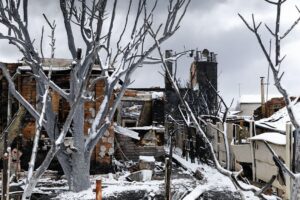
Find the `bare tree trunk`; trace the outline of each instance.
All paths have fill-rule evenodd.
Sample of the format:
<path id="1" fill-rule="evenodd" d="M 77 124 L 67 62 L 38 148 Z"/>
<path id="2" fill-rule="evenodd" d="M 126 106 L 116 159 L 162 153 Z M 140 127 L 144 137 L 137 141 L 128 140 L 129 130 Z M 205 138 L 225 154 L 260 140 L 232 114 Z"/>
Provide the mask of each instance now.
<path id="1" fill-rule="evenodd" d="M 70 190 L 77 192 L 78 192 L 89 189 L 91 187 L 90 178 L 89 173 L 90 175 L 90 159 L 89 157 L 85 157 L 83 152 L 76 152 L 78 153 L 74 153 L 72 157 L 72 170 L 69 178 L 71 183 L 70 188 Z"/>
<path id="2" fill-rule="evenodd" d="M 74 140 L 74 145 L 69 148 L 73 151 L 72 154 L 71 165 L 72 171 L 71 169 L 70 179 L 71 185 L 69 186 L 71 190 L 77 192 L 85 190 L 89 188 L 90 188 L 90 181 L 89 177 L 90 165 L 90 156 L 86 157 L 85 154 L 85 147 L 84 142 L 85 144 L 84 133 L 84 105 L 80 105 L 73 119 L 73 125 L 72 129 Z"/>

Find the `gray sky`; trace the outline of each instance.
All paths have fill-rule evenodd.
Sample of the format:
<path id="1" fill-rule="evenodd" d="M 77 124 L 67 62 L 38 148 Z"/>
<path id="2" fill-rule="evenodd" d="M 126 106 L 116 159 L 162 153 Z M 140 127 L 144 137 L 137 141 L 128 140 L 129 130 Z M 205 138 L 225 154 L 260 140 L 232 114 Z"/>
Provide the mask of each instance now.
<path id="1" fill-rule="evenodd" d="M 233 98 L 237 99 L 239 94 L 239 84 L 241 94 L 258 94 L 260 91 L 260 76 L 267 76 L 267 71 L 268 65 L 261 51 L 253 34 L 248 31 L 236 13 L 242 13 L 246 19 L 251 20 L 251 13 L 255 13 L 256 19 L 266 22 L 270 27 L 274 27 L 274 17 L 275 7 L 267 4 L 262 0 L 193 0 L 179 30 L 173 37 L 162 46 L 163 49 L 172 49 L 178 52 L 188 49 L 202 49 L 206 48 L 218 54 L 219 86 L 220 92 L 228 102 Z M 57 44 L 56 57 L 71 57 L 67 49 L 63 24 L 60 19 L 62 15 L 59 9 L 58 1 L 40 0 L 31 0 L 30 13 L 30 23 L 29 28 L 38 45 L 41 30 L 41 26 L 45 23 L 42 17 L 42 13 L 46 14 L 50 20 L 56 20 L 58 25 L 56 34 Z M 282 42 L 282 55 L 288 54 L 281 68 L 285 71 L 283 80 L 291 95 L 298 95 L 297 87 L 300 82 L 297 75 L 300 74 L 299 60 L 300 38 L 300 25 Z M 132 86 L 138 87 L 163 86 L 163 78 L 158 72 L 160 67 L 148 66 L 141 67 L 135 74 L 135 81 Z M 292 24 L 299 14 L 295 8 L 296 0 L 289 0 L 283 10 L 282 19 L 282 32 Z M 6 42 L 0 40 L 0 61 L 15 61 L 21 58 L 21 56 L 14 47 L 9 46 Z M 178 64 L 178 74 L 182 80 L 188 80 L 189 69 L 192 59 L 185 56 Z M 162 15 L 166 12 L 165 1 L 159 0 L 159 5 L 157 15 Z M 262 37 L 267 47 L 271 37 L 270 36 L 262 25 Z M 273 85 L 273 81 L 271 76 L 270 94 L 277 92 Z M 118 13 L 120 19 L 124 16 L 124 11 Z M 126 4 L 126 0 L 122 0 L 120 5 Z M 49 35 L 49 29 L 46 29 L 46 35 Z M 44 50 L 46 55 L 50 51 Z M 4 28 L 0 26 L 0 31 Z M 45 40 L 45 49 L 47 44 Z"/>

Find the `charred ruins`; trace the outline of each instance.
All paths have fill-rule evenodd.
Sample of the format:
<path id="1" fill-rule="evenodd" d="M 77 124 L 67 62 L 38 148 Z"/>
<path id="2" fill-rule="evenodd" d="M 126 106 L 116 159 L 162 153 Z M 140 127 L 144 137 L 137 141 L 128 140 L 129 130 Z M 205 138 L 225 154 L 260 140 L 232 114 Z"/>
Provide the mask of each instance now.
<path id="1" fill-rule="evenodd" d="M 141 155 L 159 157 L 163 158 L 165 154 L 164 146 L 169 140 L 169 133 L 176 129 L 180 130 L 174 136 L 174 145 L 182 150 L 182 155 L 191 158 L 194 162 L 196 157 L 203 159 L 203 155 L 205 155 L 205 148 L 193 129 L 189 128 L 185 125 L 178 109 L 179 104 L 179 100 L 173 90 L 169 80 L 165 77 L 165 88 L 132 88 L 127 90 L 123 97 L 115 118 L 115 122 L 96 146 L 91 161 L 91 172 L 106 172 L 110 171 L 113 158 L 120 159 L 128 159 L 137 161 Z M 4 140 L 8 141 L 7 145 L 18 151 L 15 162 L 20 164 L 22 170 L 28 169 L 28 162 L 30 158 L 32 142 L 35 134 L 35 123 L 33 119 L 17 101 L 9 95 L 7 82 L 0 72 L 1 109 L 0 120 L 0 130 L 2 134 L 1 149 L 3 149 Z M 194 112 L 198 115 L 216 115 L 219 107 L 216 93 L 217 89 L 217 67 L 216 54 L 205 49 L 202 51 L 197 51 L 191 55 L 194 59 L 190 68 L 190 80 L 187 87 L 181 88 L 181 92 L 187 99 L 192 106 Z M 7 67 L 19 91 L 33 106 L 37 106 L 36 88 L 34 79 L 29 68 L 22 62 L 16 63 L 6 63 Z M 71 61 L 66 59 L 55 59 L 52 75 L 54 82 L 63 88 L 68 88 L 69 80 L 69 73 L 71 69 Z M 95 110 L 102 100 L 101 97 L 105 86 L 103 82 L 98 82 L 94 87 L 95 96 L 98 97 L 94 103 L 85 103 L 85 120 L 84 131 L 86 135 L 95 114 Z M 57 113 L 57 124 L 64 120 L 68 113 L 69 109 L 63 98 L 62 99 L 55 91 L 51 92 L 52 104 Z M 40 139 L 40 146 L 37 160 L 41 162 L 49 148 L 49 140 L 45 131 L 43 132 Z M 49 70 L 49 59 L 44 59 L 44 71 Z M 50 169 L 58 169 L 60 165 L 56 162 L 52 162 Z M 92 77 L 100 73 L 95 65 L 92 73 Z M 169 71 L 174 71 L 172 62 L 168 62 Z M 70 148 L 73 145 L 66 140 L 65 145 Z M 166 56 L 171 56 L 172 51 L 166 51 Z M 66 137 L 71 137 L 71 132 Z M 170 120 L 170 117 L 177 122 Z M 116 89 L 115 94 L 119 93 Z"/>

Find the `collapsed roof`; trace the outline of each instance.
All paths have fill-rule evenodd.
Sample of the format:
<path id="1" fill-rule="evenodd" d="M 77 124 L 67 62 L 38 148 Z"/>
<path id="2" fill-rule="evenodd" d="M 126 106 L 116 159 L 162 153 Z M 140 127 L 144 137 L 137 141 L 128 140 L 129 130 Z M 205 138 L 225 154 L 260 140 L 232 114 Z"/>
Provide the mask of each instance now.
<path id="1" fill-rule="evenodd" d="M 255 122 L 256 126 L 259 126 L 264 128 L 269 129 L 280 132 L 284 133 L 286 129 L 286 123 L 289 122 L 290 122 L 290 120 L 286 107 L 284 107 L 275 113 L 271 116 L 270 117 L 261 119 Z M 292 110 L 294 111 L 295 117 L 297 121 L 300 121 L 300 103 L 298 102 L 292 106 Z"/>

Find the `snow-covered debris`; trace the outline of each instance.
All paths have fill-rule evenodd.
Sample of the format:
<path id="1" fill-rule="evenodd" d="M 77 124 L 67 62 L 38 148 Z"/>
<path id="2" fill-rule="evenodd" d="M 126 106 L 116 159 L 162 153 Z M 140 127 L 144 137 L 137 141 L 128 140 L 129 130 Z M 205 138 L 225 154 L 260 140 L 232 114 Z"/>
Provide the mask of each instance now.
<path id="1" fill-rule="evenodd" d="M 136 132 L 132 130 L 119 126 L 116 124 L 114 124 L 114 130 L 115 132 L 123 135 L 126 136 L 130 137 L 137 140 L 140 140 L 139 133 Z"/>
<path id="2" fill-rule="evenodd" d="M 137 171 L 130 174 L 125 178 L 130 181 L 135 181 L 142 182 L 151 181 L 152 179 L 152 174 L 153 174 L 152 170 L 139 170 L 141 171 Z"/>
<path id="3" fill-rule="evenodd" d="M 249 140 L 255 140 L 266 141 L 274 144 L 281 145 L 285 145 L 286 143 L 286 136 L 282 134 L 274 132 L 269 132 L 265 133 L 262 134 L 258 135 L 257 135 L 253 137 L 249 138 Z"/>
<path id="4" fill-rule="evenodd" d="M 123 118 L 127 118 L 138 119 L 140 116 L 142 108 L 142 105 L 133 105 L 131 106 L 122 108 L 122 116 Z"/>
<path id="5" fill-rule="evenodd" d="M 155 162 L 155 160 L 154 156 L 139 156 L 139 160 L 141 161 L 150 162 Z"/>
<path id="6" fill-rule="evenodd" d="M 162 92 L 153 92 L 152 95 L 152 99 L 161 99 L 159 100 L 163 99 L 164 95 L 164 93 Z"/>
<path id="7" fill-rule="evenodd" d="M 140 170 L 146 169 L 150 170 L 154 170 L 155 168 L 155 160 L 154 156 L 139 156 L 139 161 L 138 166 Z"/>
<path id="8" fill-rule="evenodd" d="M 231 180 L 227 177 L 218 172 L 214 167 L 209 166 L 205 164 L 201 164 L 191 163 L 183 158 L 175 154 L 173 154 L 173 159 L 177 160 L 183 167 L 192 172 L 195 173 L 197 169 L 201 170 L 203 173 L 205 182 L 200 184 L 195 188 L 187 195 L 182 199 L 187 200 L 192 200 L 199 199 L 199 197 L 203 194 L 207 192 L 220 192 L 220 193 L 229 191 L 230 193 L 235 194 L 237 193 L 237 190 Z M 246 191 L 242 191 L 242 193 L 246 200 L 259 200 L 259 198 L 255 196 L 254 192 L 249 191 L 245 192 Z M 276 200 L 276 196 L 264 196 L 271 200 Z M 239 182 L 242 186 L 246 188 L 248 185 L 245 184 L 241 182 Z"/>
<path id="9" fill-rule="evenodd" d="M 282 132 L 285 132 L 286 128 L 286 123 L 290 121 L 290 120 L 286 107 L 285 107 L 281 109 L 268 118 L 265 118 L 257 121 L 254 123 L 258 126 L 271 129 Z M 300 121 L 300 114 L 299 116 L 300 110 L 300 103 L 296 103 L 293 107 L 292 109 L 293 109 L 296 119 L 296 121 Z"/>

